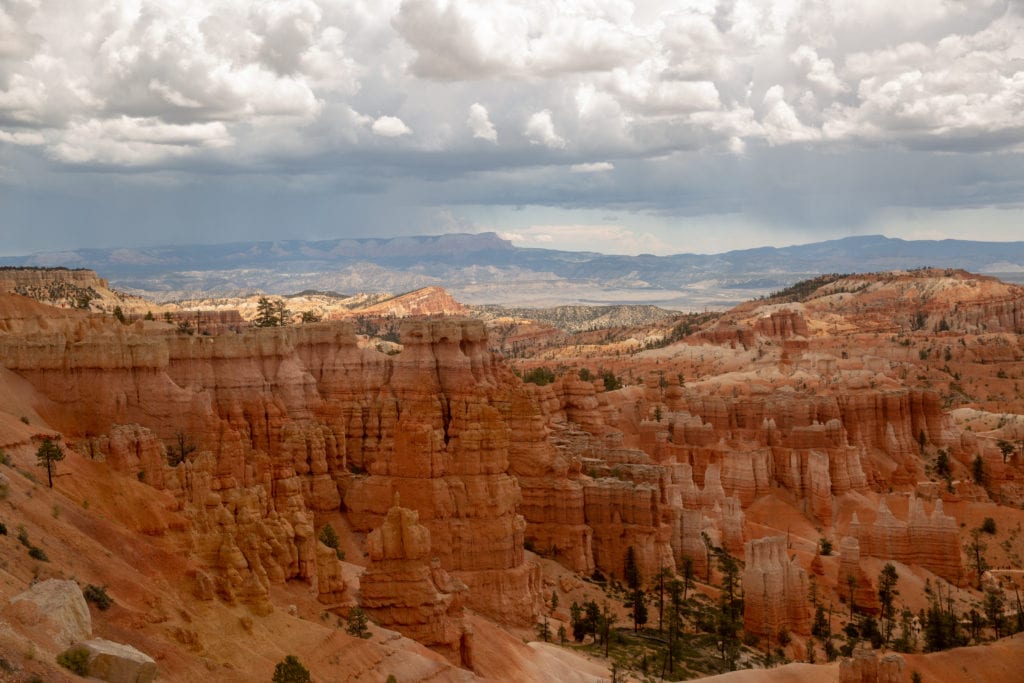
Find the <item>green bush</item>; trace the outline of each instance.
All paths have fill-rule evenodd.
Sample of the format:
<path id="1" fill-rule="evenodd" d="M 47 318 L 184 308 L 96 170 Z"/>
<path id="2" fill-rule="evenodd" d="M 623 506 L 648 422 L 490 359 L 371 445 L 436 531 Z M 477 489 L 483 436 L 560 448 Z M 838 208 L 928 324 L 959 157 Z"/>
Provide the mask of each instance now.
<path id="1" fill-rule="evenodd" d="M 312 683 L 309 672 L 295 655 L 288 655 L 284 660 L 276 665 L 272 679 L 272 683 Z"/>
<path id="2" fill-rule="evenodd" d="M 47 562 L 49 561 L 47 556 L 45 552 L 40 548 L 36 546 L 29 547 L 28 553 L 30 557 L 37 560 Z"/>
<path id="3" fill-rule="evenodd" d="M 541 366 L 525 373 L 522 377 L 523 382 L 533 383 L 539 386 L 544 386 L 551 383 L 555 380 L 555 373 L 546 366 Z"/>
<path id="4" fill-rule="evenodd" d="M 8 535 L 7 529 L 6 525 L 2 522 L 0 522 L 0 535 Z"/>
<path id="5" fill-rule="evenodd" d="M 604 385 L 606 391 L 614 391 L 622 388 L 622 383 L 621 378 L 617 377 L 612 371 L 609 370 L 602 372 L 602 377 Z"/>
<path id="6" fill-rule="evenodd" d="M 982 532 L 992 535 L 996 534 L 997 529 L 995 520 L 991 517 L 985 517 L 980 528 Z"/>
<path id="7" fill-rule="evenodd" d="M 89 583 L 83 591 L 83 595 L 86 600 L 94 604 L 99 610 L 104 611 L 112 607 L 113 601 L 108 594 L 105 586 L 97 586 Z"/>
<path id="8" fill-rule="evenodd" d="M 77 646 L 66 650 L 57 656 L 57 663 L 79 676 L 84 677 L 88 675 L 89 669 L 89 651 L 83 647 Z"/>

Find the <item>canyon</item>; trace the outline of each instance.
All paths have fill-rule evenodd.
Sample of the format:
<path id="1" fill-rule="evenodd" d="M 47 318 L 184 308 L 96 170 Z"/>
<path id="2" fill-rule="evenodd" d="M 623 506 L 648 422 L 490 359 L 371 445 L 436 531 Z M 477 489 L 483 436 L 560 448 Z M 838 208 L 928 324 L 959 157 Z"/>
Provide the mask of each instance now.
<path id="1" fill-rule="evenodd" d="M 50 562 L 31 562 L 11 535 L 0 537 L 10 564 L 0 569 L 0 598 L 12 599 L 37 579 L 70 577 L 109 588 L 118 605 L 109 612 L 92 609 L 95 633 L 149 654 L 169 680 L 186 680 L 215 670 L 222 680 L 268 679 L 276 661 L 296 650 L 318 681 L 394 675 L 400 680 L 601 680 L 609 669 L 537 636 L 538 624 L 571 627 L 570 603 L 614 598 L 632 563 L 651 592 L 658 575 L 690 575 L 702 600 L 720 601 L 727 557 L 741 562 L 742 630 L 751 637 L 738 661 L 755 666 L 778 646 L 787 660 L 826 659 L 812 633 L 815 608 L 878 615 L 878 571 L 888 562 L 898 568 L 902 603 L 918 612 L 939 588 L 964 611 L 983 600 L 982 578 L 1012 605 L 1014 581 L 987 574 L 965 549 L 986 516 L 999 524 L 986 552 L 987 567 L 1021 570 L 1024 444 L 1024 288 L 958 270 L 924 269 L 826 279 L 809 290 L 743 303 L 673 339 L 680 318 L 633 320 L 623 329 L 569 331 L 582 343 L 550 344 L 551 337 L 498 338 L 499 321 L 478 319 L 441 289 L 387 304 L 373 299 L 364 315 L 387 321 L 381 328 L 318 308 L 318 321 L 256 329 L 238 309 L 210 306 L 194 328 L 183 329 L 176 310 L 118 294 L 90 271 L 5 271 L 0 294 L 0 446 L 7 456 L 0 521 L 45 542 Z M 56 644 L 35 660 L 24 655 L 36 627 L 14 620 L 0 634 L 5 658 L 27 671 L 54 660 Z M 860 654 L 844 665 L 850 680 L 900 680 L 912 667 Z M 33 479 L 36 451 L 47 437 L 66 453 L 52 490 Z M 357 607 L 372 619 L 369 639 L 342 630 Z M 1024 645 L 1019 635 L 999 643 L 1013 658 Z M 95 300 L 88 310 L 71 305 L 84 290 Z"/>

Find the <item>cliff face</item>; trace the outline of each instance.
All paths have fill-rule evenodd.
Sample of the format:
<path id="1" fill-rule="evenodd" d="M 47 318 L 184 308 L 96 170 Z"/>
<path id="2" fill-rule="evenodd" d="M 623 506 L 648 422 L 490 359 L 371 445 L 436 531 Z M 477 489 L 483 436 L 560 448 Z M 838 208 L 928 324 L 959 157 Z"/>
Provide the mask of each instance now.
<path id="1" fill-rule="evenodd" d="M 907 521 L 898 520 L 890 510 L 884 498 L 880 502 L 874 523 L 869 526 L 862 525 L 855 514 L 850 526 L 850 534 L 859 537 L 861 553 L 885 559 L 893 559 L 904 563 L 921 565 L 954 584 L 959 582 L 963 574 L 957 521 L 952 517 L 944 514 L 942 500 L 937 500 L 931 514 L 926 513 L 922 500 L 911 496 Z"/>
<path id="2" fill-rule="evenodd" d="M 418 515 L 415 511 L 396 504 L 389 510 L 382 526 L 370 533 L 367 538 L 367 547 L 371 563 L 361 580 L 360 601 L 368 614 L 380 625 L 394 629 L 441 652 L 457 665 L 471 668 L 471 631 L 464 618 L 464 606 L 467 590 L 465 584 L 449 576 L 432 555 L 431 531 L 418 523 Z"/>
<path id="3" fill-rule="evenodd" d="M 807 574 L 794 559 L 787 557 L 786 536 L 772 536 L 748 542 L 746 546 L 746 563 L 743 575 L 744 597 L 744 624 L 747 631 L 761 635 L 774 636 L 783 628 L 801 634 L 810 634 L 811 615 L 806 598 L 808 587 Z"/>
<path id="4" fill-rule="evenodd" d="M 345 324 L 312 325 L 213 337 L 141 334 L 142 328 L 107 325 L 87 319 L 48 328 L 44 326 L 1 339 L 4 364 L 26 379 L 46 398 L 37 411 L 66 434 L 87 437 L 109 433 L 115 424 L 140 424 L 175 451 L 179 433 L 187 446 L 196 448 L 175 468 L 153 465 L 152 484 L 176 490 L 197 531 L 197 553 L 215 575 L 215 588 L 222 596 L 259 602 L 269 582 L 316 576 L 315 516 L 343 505 L 354 528 L 367 531 L 381 525 L 395 492 L 416 511 L 433 536 L 440 565 L 472 586 L 484 585 L 472 606 L 499 619 L 529 623 L 540 604 L 537 569 L 523 554 L 524 520 L 515 512 L 521 492 L 509 470 L 510 423 L 519 382 L 487 352 L 482 324 L 470 321 L 408 321 L 402 328 L 404 351 L 395 357 L 357 348 L 353 328 Z M 159 446 L 137 446 L 151 461 Z"/>

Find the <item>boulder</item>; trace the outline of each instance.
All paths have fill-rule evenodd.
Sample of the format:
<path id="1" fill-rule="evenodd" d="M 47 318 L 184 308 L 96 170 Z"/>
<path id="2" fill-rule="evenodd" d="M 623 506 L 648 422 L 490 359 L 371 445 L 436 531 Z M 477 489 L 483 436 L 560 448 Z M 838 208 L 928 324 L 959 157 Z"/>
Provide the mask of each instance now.
<path id="1" fill-rule="evenodd" d="M 5 611 L 6 620 L 20 624 L 34 631 L 39 630 L 39 635 L 48 636 L 58 648 L 65 648 L 76 642 L 91 636 L 92 628 L 90 612 L 81 590 L 76 582 L 69 580 L 50 579 L 36 584 L 22 593 L 13 597 Z"/>
<path id="2" fill-rule="evenodd" d="M 131 646 L 98 638 L 80 643 L 78 646 L 87 650 L 89 654 L 88 670 L 89 676 L 113 683 L 149 683 L 156 679 L 158 672 L 157 665 L 152 658 Z"/>

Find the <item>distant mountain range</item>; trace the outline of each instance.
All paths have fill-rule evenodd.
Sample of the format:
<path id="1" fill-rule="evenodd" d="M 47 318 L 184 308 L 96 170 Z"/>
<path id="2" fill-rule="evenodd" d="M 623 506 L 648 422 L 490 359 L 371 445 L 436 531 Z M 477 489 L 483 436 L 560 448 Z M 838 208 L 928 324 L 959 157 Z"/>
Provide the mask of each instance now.
<path id="1" fill-rule="evenodd" d="M 283 295 L 308 289 L 348 292 L 383 291 L 398 293 L 432 285 L 444 286 L 462 303 L 543 306 L 570 304 L 653 304 L 669 308 L 694 309 L 729 306 L 819 274 L 909 269 L 922 266 L 955 267 L 1024 282 L 1024 241 L 1005 243 L 955 240 L 909 241 L 878 236 L 862 236 L 780 248 L 767 247 L 707 255 L 693 254 L 628 256 L 517 247 L 493 233 L 388 238 L 311 241 L 244 242 L 216 245 L 187 245 L 144 248 L 88 249 L 0 258 L 0 265 L 93 268 L 117 289 L 161 300 L 192 297 L 201 292 L 208 295 L 233 296 L 259 291 Z"/>

